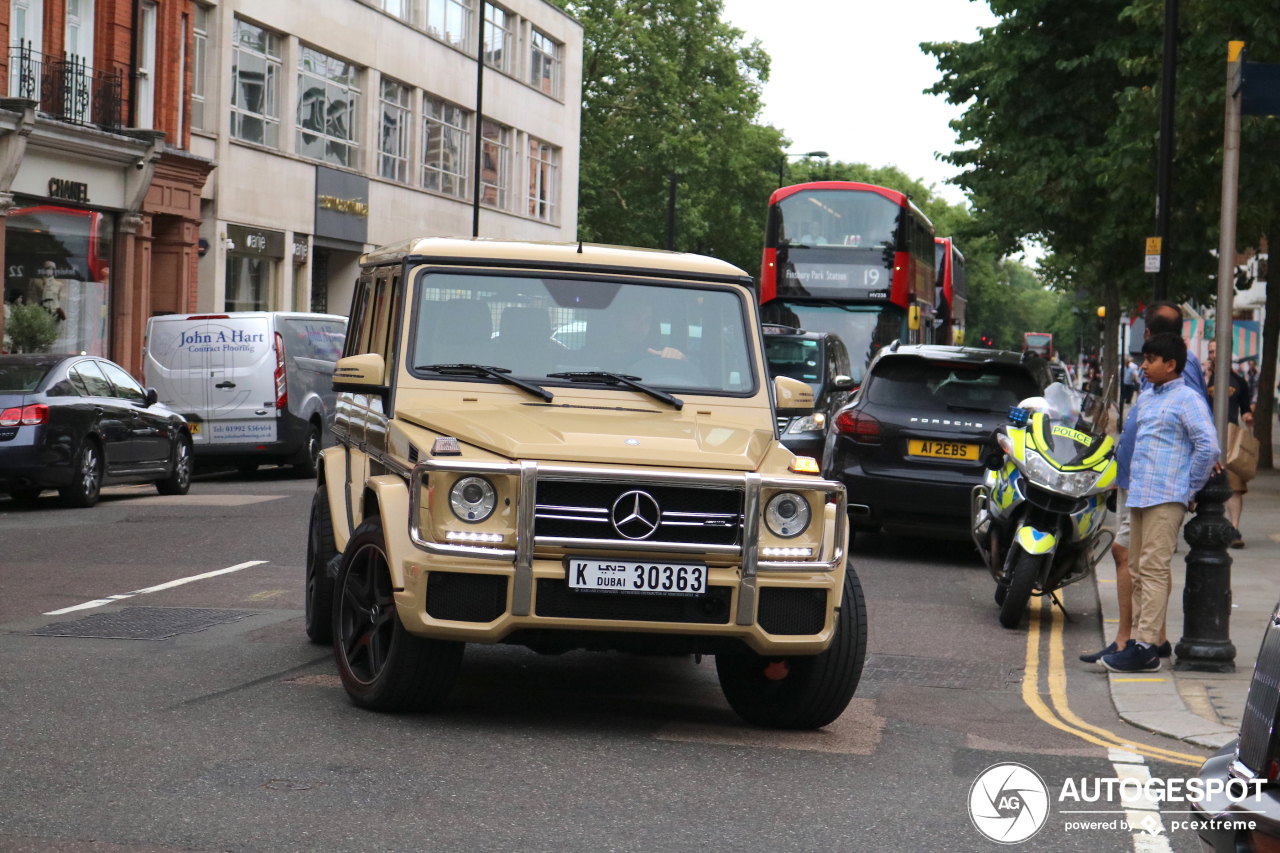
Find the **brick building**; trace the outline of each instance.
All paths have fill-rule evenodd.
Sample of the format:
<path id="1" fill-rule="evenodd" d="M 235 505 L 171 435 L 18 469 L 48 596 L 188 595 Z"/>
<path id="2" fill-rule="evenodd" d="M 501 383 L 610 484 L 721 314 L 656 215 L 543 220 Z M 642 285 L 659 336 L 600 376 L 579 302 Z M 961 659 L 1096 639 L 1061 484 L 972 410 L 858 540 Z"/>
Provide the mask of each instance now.
<path id="1" fill-rule="evenodd" d="M 153 314 L 190 311 L 196 306 L 201 192 L 214 162 L 190 152 L 191 102 L 195 6 L 191 0 L 8 0 L 0 6 L 0 30 L 10 50 L 0 70 L 0 180 L 0 247 L 4 252 L 6 317 L 14 305 L 40 303 L 57 317 L 58 337 L 52 350 L 107 355 L 139 376 L 145 320 Z M 6 332 L 3 349 L 23 347 Z"/>

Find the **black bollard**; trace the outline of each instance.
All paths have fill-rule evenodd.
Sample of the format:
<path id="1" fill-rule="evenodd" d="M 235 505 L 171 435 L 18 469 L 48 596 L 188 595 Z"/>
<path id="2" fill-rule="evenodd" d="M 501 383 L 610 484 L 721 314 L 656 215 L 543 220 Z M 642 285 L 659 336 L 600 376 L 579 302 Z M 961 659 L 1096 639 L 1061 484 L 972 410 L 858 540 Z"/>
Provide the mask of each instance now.
<path id="1" fill-rule="evenodd" d="M 1186 575 L 1183 597 L 1184 624 L 1182 637 L 1175 647 L 1177 658 L 1174 670 L 1225 673 L 1235 672 L 1234 660 L 1236 651 L 1229 634 L 1229 623 L 1232 604 L 1231 577 L 1232 560 L 1227 550 L 1236 533 L 1226 515 L 1225 504 L 1232 494 L 1225 472 L 1214 475 L 1196 497 L 1196 514 L 1186 525 L 1184 537 L 1191 549 L 1185 559 Z"/>

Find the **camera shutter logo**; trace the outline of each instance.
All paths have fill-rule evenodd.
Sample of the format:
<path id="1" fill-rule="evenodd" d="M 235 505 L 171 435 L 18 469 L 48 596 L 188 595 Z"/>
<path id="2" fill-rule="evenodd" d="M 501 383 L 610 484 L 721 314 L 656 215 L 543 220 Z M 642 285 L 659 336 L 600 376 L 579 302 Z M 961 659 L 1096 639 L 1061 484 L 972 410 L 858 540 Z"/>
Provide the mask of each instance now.
<path id="1" fill-rule="evenodd" d="M 1048 790 L 1042 778 L 1033 770 L 1018 763 L 1000 763 L 987 768 L 975 780 L 969 792 L 968 809 L 975 828 L 990 840 L 1004 844 L 1016 844 L 1030 839 L 1043 827 L 1048 817 L 1050 806 Z"/>

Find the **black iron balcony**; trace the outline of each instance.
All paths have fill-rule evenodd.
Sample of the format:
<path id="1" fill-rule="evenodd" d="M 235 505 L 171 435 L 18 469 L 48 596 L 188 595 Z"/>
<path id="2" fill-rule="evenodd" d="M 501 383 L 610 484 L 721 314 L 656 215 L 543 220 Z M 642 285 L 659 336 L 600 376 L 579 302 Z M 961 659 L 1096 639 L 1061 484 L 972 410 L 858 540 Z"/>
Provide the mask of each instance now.
<path id="1" fill-rule="evenodd" d="M 88 67 L 83 58 L 73 55 L 60 58 L 48 56 L 33 50 L 32 43 L 23 41 L 11 47 L 9 96 L 37 100 L 41 113 L 63 121 L 112 129 L 122 128 L 122 100 L 124 74 Z"/>

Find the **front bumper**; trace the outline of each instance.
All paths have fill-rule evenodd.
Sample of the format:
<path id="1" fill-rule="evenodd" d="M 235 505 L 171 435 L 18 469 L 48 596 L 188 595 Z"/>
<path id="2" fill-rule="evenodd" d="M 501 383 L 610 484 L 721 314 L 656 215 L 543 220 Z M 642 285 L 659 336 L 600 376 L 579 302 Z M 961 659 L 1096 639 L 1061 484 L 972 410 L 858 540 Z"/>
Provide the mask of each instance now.
<path id="1" fill-rule="evenodd" d="M 1222 794 L 1191 803 L 1188 818 L 1193 821 L 1205 851 L 1217 853 L 1236 853 L 1243 850 L 1272 850 L 1280 845 L 1280 802 L 1274 789 L 1264 789 L 1259 800 L 1251 792 L 1242 802 L 1234 803 Z M 1238 739 L 1226 745 L 1203 765 L 1197 777 L 1206 782 L 1213 780 L 1223 785 L 1233 778 L 1230 771 L 1236 756 Z M 1254 839 L 1261 833 L 1271 843 L 1263 846 Z"/>
<path id="2" fill-rule="evenodd" d="M 740 640 L 761 654 L 815 654 L 827 649 L 832 639 L 844 581 L 847 517 L 843 487 L 836 483 L 814 479 L 764 477 L 758 474 L 696 474 L 556 466 L 527 461 L 517 464 L 432 460 L 418 465 L 410 476 L 409 536 L 411 546 L 402 562 L 403 588 L 395 594 L 400 618 L 411 634 L 493 644 L 519 631 L 553 630 L 663 634 Z M 734 485 L 744 489 L 741 545 L 709 546 L 647 543 L 634 541 L 567 540 L 533 536 L 537 482 L 558 479 Z M 437 471 L 519 476 L 515 549 L 440 543 L 428 540 L 419 528 L 422 477 Z M 670 605 L 665 618 L 644 611 L 627 614 L 613 604 L 612 594 L 568 591 L 565 554 L 676 562 L 692 559 L 707 562 L 709 593 L 714 593 L 715 613 L 703 613 Z M 816 559 L 801 561 L 765 561 L 758 556 L 762 490 L 788 488 L 825 492 L 836 500 L 825 504 L 821 549 Z M 503 598 L 501 612 L 483 622 L 436 618 L 427 602 L 433 576 L 443 575 L 492 575 Z M 785 612 L 805 604 L 806 589 L 821 606 L 820 619 L 789 620 Z M 779 626 L 805 624 L 804 633 L 780 633 Z M 601 613 L 590 613 L 592 599 L 599 602 Z"/>

